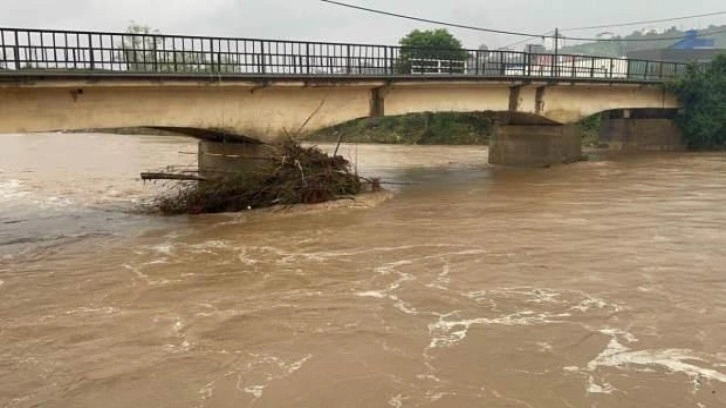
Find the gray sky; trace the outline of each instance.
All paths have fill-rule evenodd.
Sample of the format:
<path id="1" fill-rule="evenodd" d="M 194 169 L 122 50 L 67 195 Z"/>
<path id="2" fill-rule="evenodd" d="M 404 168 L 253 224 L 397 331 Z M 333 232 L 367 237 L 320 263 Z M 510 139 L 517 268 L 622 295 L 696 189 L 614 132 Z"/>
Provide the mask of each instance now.
<path id="1" fill-rule="evenodd" d="M 123 31 L 131 20 L 160 29 L 163 33 L 176 34 L 218 35 L 245 37 L 393 44 L 413 28 L 430 28 L 434 26 L 340 8 L 315 0 L 0 0 L 0 26 L 9 27 L 82 29 Z M 503 0 L 342 0 L 359 5 L 470 25 L 526 32 L 545 32 L 554 28 L 626 22 L 637 20 L 665 18 L 726 10 L 724 0 L 701 0 L 693 3 L 680 0 Z M 458 29 L 450 29 L 470 49 L 484 43 L 491 48 L 505 45 L 523 38 L 480 33 Z M 705 27 L 711 24 L 726 24 L 726 15 L 640 27 L 661 29 L 675 24 L 678 28 Z M 627 27 L 611 31 L 628 34 L 639 27 Z M 574 33 L 591 37 L 604 30 Z"/>

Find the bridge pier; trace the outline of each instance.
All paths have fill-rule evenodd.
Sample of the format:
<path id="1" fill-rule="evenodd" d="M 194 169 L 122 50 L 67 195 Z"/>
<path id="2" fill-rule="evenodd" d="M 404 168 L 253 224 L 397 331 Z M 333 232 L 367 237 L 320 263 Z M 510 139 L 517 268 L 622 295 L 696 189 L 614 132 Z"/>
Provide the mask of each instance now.
<path id="1" fill-rule="evenodd" d="M 256 168 L 263 161 L 267 159 L 269 152 L 268 148 L 265 144 L 242 143 L 226 143 L 201 140 L 198 145 L 198 169 L 200 177 L 209 178 L 219 177 L 227 173 L 246 173 Z"/>
<path id="2" fill-rule="evenodd" d="M 582 156 L 582 138 L 578 125 L 529 125 L 525 126 L 501 125 L 495 131 L 490 138 L 489 151 L 489 163 L 493 165 L 520 167 L 545 167 L 553 165 L 572 162 L 580 160 Z"/>
<path id="3" fill-rule="evenodd" d="M 610 149 L 628 151 L 671 151 L 684 149 L 683 136 L 681 131 L 672 119 L 675 112 L 666 110 L 660 111 L 650 110 L 640 111 L 622 110 L 606 113 L 603 119 L 599 137 L 601 143 L 607 144 Z"/>

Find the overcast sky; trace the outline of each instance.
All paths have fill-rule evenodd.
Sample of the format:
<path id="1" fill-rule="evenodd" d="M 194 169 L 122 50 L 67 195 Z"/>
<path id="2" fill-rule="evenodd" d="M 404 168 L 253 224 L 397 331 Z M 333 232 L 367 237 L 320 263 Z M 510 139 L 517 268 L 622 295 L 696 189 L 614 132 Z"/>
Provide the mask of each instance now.
<path id="1" fill-rule="evenodd" d="M 157 28 L 164 33 L 330 41 L 343 42 L 394 43 L 413 28 L 432 28 L 436 26 L 417 23 L 340 8 L 317 0 L 0 0 L 0 26 L 11 27 L 107 30 L 125 30 L 131 20 Z M 469 25 L 528 32 L 545 32 L 557 27 L 607 24 L 699 14 L 726 10 L 726 3 L 722 0 L 685 1 L 681 0 L 513 0 L 494 1 L 490 0 L 341 0 L 353 4 Z M 523 38 L 481 33 L 458 29 L 451 29 L 470 49 L 486 43 L 491 49 L 511 43 Z M 661 29 L 675 24 L 678 28 L 705 27 L 711 24 L 726 24 L 726 15 L 640 27 Z M 592 37 L 605 30 L 573 33 Z M 611 31 L 629 33 L 639 27 L 627 27 Z"/>

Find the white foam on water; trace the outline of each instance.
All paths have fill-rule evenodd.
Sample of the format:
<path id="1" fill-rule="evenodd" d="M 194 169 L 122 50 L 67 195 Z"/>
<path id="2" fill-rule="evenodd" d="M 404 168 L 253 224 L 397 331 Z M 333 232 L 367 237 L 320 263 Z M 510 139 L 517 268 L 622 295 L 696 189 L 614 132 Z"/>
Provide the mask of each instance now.
<path id="1" fill-rule="evenodd" d="M 152 247 L 153 250 L 162 254 L 169 255 L 173 254 L 174 246 L 170 243 L 166 243 L 164 244 L 160 244 Z"/>
<path id="2" fill-rule="evenodd" d="M 399 408 L 403 407 L 403 403 L 406 399 L 402 394 L 398 394 L 390 399 L 389 398 L 388 405 L 395 408 Z"/>
<path id="3" fill-rule="evenodd" d="M 188 246 L 192 249 L 192 252 L 197 253 L 213 253 L 213 249 L 224 249 L 231 248 L 231 246 L 228 242 L 221 240 L 211 240 L 200 243 L 191 245 Z"/>
<path id="4" fill-rule="evenodd" d="M 438 274 L 436 278 L 433 282 L 426 285 L 427 287 L 437 289 L 444 290 L 448 290 L 447 286 L 451 281 L 449 276 L 450 272 L 450 265 L 446 262 L 442 267 L 442 271 Z"/>
<path id="5" fill-rule="evenodd" d="M 213 397 L 215 382 L 216 381 L 212 381 L 200 389 L 198 393 L 199 393 L 200 399 L 203 401 L 207 400 Z"/>
<path id="6" fill-rule="evenodd" d="M 287 363 L 278 357 L 253 354 L 249 354 L 257 359 L 248 363 L 246 369 L 242 372 L 238 372 L 238 380 L 236 388 L 241 391 L 251 394 L 257 399 L 262 397 L 265 389 L 271 382 L 289 377 L 302 368 L 306 362 L 313 358 L 312 354 L 307 355 L 298 360 L 291 363 Z M 253 373 L 254 369 L 261 366 L 266 366 L 273 369 L 273 371 L 280 371 L 277 374 L 268 372 L 264 374 L 264 378 L 265 384 L 258 384 L 242 387 L 242 380 L 243 374 Z"/>
<path id="7" fill-rule="evenodd" d="M 22 184 L 20 180 L 14 179 L 7 180 L 0 180 L 0 199 L 5 199 L 7 200 L 25 197 L 29 194 L 28 192 L 23 190 Z"/>
<path id="8" fill-rule="evenodd" d="M 460 320 L 447 320 L 447 318 L 456 314 L 456 312 L 440 316 L 438 322 L 429 324 L 428 329 L 432 338 L 428 348 L 448 348 L 465 339 L 471 327 L 475 325 L 494 325 L 521 326 L 540 325 L 560 322 L 552 319 L 572 316 L 567 313 L 556 314 L 542 313 L 537 314 L 531 311 L 522 311 L 520 312 L 494 318 L 479 318 Z"/>
<path id="9" fill-rule="evenodd" d="M 62 208 L 69 207 L 75 205 L 75 202 L 71 198 L 58 196 L 52 196 L 34 202 L 44 209 L 51 208 Z"/>
<path id="10" fill-rule="evenodd" d="M 299 370 L 304 364 L 305 363 L 313 357 L 312 354 L 308 354 L 308 355 L 297 361 L 287 366 L 287 374 L 290 375 Z"/>
<path id="11" fill-rule="evenodd" d="M 244 388 L 244 392 L 251 394 L 256 398 L 254 399 L 259 399 L 263 396 L 266 385 L 252 385 L 254 386 L 249 386 Z"/>
<path id="12" fill-rule="evenodd" d="M 578 310 L 583 313 L 587 312 L 591 309 L 595 308 L 600 310 L 604 309 L 608 307 L 612 307 L 616 312 L 622 309 L 617 305 L 611 304 L 601 299 L 590 297 L 581 302 L 577 305 L 570 308 L 573 310 Z"/>
<path id="13" fill-rule="evenodd" d="M 454 396 L 457 394 L 454 392 L 437 392 L 427 391 L 426 396 L 427 399 L 431 402 L 435 402 L 440 400 L 447 396 Z"/>
<path id="14" fill-rule="evenodd" d="M 165 351 L 173 353 L 177 353 L 188 352 L 195 346 L 195 343 L 190 341 L 187 337 L 184 331 L 185 325 L 181 318 L 177 318 L 172 327 L 172 332 L 176 338 L 180 341 L 179 344 L 168 344 L 164 346 Z"/>
<path id="15" fill-rule="evenodd" d="M 397 296 L 393 295 L 390 295 L 389 298 L 395 301 L 394 307 L 403 312 L 410 315 L 415 315 L 420 314 L 418 310 L 410 305 L 410 303 L 404 301 Z"/>
<path id="16" fill-rule="evenodd" d="M 604 382 L 601 384 L 597 384 L 592 376 L 588 376 L 588 382 L 587 393 L 595 393 L 610 394 L 616 390 L 611 384 Z"/>
<path id="17" fill-rule="evenodd" d="M 603 381 L 597 382 L 593 374 L 599 369 L 605 367 L 623 370 L 655 372 L 654 368 L 659 368 L 671 374 L 680 373 L 690 378 L 696 390 L 706 381 L 711 380 L 726 383 L 726 374 L 710 368 L 701 367 L 690 363 L 689 361 L 709 362 L 690 349 L 654 349 L 634 350 L 622 343 L 621 339 L 628 343 L 634 343 L 638 341 L 631 333 L 610 329 L 603 329 L 601 333 L 611 336 L 610 340 L 603 350 L 583 368 L 573 367 L 565 367 L 565 371 L 574 372 L 578 371 L 587 373 L 588 379 L 588 393 L 610 393 L 616 390 L 613 386 Z"/>
<path id="18" fill-rule="evenodd" d="M 536 343 L 538 347 L 540 352 L 549 352 L 553 351 L 553 349 L 552 345 L 546 342 L 538 342 Z"/>
<path id="19" fill-rule="evenodd" d="M 251 257 L 247 254 L 247 248 L 242 248 L 238 254 L 238 260 L 242 263 L 247 265 L 250 266 L 257 264 L 259 261 Z"/>
<path id="20" fill-rule="evenodd" d="M 375 272 L 381 275 L 387 275 L 396 272 L 395 268 L 401 266 L 407 265 L 411 265 L 413 261 L 407 260 L 400 261 L 394 262 L 375 267 L 374 270 Z"/>
<path id="21" fill-rule="evenodd" d="M 117 313 L 118 309 L 114 307 L 108 306 L 96 308 L 84 307 L 80 307 L 66 311 L 64 315 L 76 315 L 80 314 L 85 315 L 109 315 Z"/>
<path id="22" fill-rule="evenodd" d="M 404 313 L 414 315 L 419 314 L 418 310 L 412 306 L 407 302 L 403 300 L 393 293 L 402 287 L 403 284 L 417 279 L 409 273 L 401 272 L 395 269 L 398 266 L 411 264 L 413 262 L 406 260 L 385 264 L 375 268 L 375 272 L 383 276 L 396 274 L 400 277 L 387 285 L 385 289 L 361 291 L 356 292 L 356 296 L 383 299 L 388 299 L 394 302 L 393 306 Z"/>
<path id="23" fill-rule="evenodd" d="M 383 299 L 388 298 L 389 296 L 387 292 L 379 290 L 380 291 L 376 291 L 371 290 L 371 291 L 356 292 L 356 296 L 363 297 L 369 297 Z"/>

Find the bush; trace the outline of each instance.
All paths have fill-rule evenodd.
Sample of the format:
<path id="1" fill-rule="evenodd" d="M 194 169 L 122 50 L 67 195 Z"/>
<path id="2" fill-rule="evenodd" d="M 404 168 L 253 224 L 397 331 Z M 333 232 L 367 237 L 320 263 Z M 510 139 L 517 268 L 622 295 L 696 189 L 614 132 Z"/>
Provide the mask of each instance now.
<path id="1" fill-rule="evenodd" d="M 694 64 L 688 67 L 686 74 L 682 77 L 666 85 L 666 89 L 675 93 L 683 107 L 676 118 L 676 122 L 683 131 L 686 145 L 690 148 L 712 148 L 724 146 L 726 142 L 726 55 L 718 55 L 707 68 Z"/>

